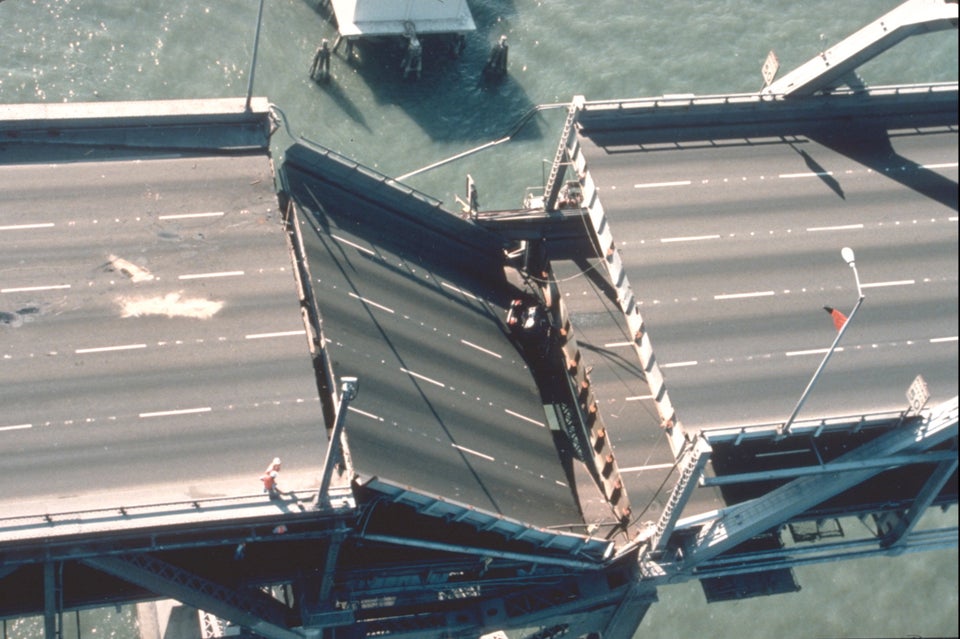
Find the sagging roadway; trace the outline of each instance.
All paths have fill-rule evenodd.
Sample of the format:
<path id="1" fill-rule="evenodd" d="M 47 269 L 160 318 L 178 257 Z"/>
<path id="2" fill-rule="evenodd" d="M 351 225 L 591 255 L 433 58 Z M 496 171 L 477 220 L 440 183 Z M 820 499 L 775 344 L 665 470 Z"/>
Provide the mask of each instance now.
<path id="1" fill-rule="evenodd" d="M 298 209 L 327 351 L 335 376 L 358 376 L 361 390 L 349 406 L 345 433 L 354 470 L 362 477 L 379 477 L 498 515 L 535 524 L 584 533 L 586 526 L 577 501 L 576 477 L 562 437 L 548 419 L 534 376 L 505 327 L 506 308 L 519 291 L 504 276 L 501 240 L 432 204 L 329 152 L 299 145 L 286 150 L 282 172 L 284 188 Z"/>

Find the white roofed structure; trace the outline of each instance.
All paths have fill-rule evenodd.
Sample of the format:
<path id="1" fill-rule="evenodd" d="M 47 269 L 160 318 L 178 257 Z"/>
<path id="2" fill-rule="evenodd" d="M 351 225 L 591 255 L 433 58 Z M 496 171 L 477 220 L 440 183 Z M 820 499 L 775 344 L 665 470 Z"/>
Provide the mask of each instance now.
<path id="1" fill-rule="evenodd" d="M 464 34 L 475 30 L 475 24 L 466 0 L 332 0 L 340 36 L 348 39 L 377 36 L 404 36 L 408 31 L 408 24 L 412 24 L 416 34 Z"/>

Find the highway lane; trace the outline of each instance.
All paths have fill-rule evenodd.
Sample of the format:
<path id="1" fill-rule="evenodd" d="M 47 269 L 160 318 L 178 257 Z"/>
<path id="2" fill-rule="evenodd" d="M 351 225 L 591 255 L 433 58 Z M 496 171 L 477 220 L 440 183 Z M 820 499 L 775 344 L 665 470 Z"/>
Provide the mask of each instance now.
<path id="1" fill-rule="evenodd" d="M 47 509 L 67 495 L 85 494 L 106 488 L 156 487 L 151 500 L 160 501 L 223 489 L 224 478 L 251 477 L 233 487 L 240 494 L 258 490 L 256 478 L 268 458 L 279 453 L 290 468 L 318 472 L 325 444 L 318 396 L 266 155 L 225 158 L 168 158 L 130 163 L 115 161 L 3 167 L 0 171 L 4 205 L 0 211 L 0 336 L 0 447 L 9 454 L 11 473 L 3 483 L 4 497 Z"/>
<path id="2" fill-rule="evenodd" d="M 586 142 L 588 162 L 648 328 L 672 398 L 684 425 L 695 428 L 736 423 L 783 420 L 790 412 L 835 334 L 824 304 L 849 312 L 857 298 L 853 275 L 840 258 L 840 247 L 853 246 L 867 298 L 800 417 L 905 407 L 904 391 L 917 373 L 925 374 L 936 402 L 956 394 L 957 327 L 957 132 L 941 130 L 894 134 L 886 155 L 850 157 L 842 142 L 828 140 L 830 147 L 806 138 L 725 141 L 606 152 Z M 599 294 L 584 277 L 564 289 L 574 303 L 578 296 Z"/>
<path id="3" fill-rule="evenodd" d="M 383 224 L 368 228 L 351 217 L 351 207 L 328 200 L 323 203 L 330 216 L 313 211 L 315 234 L 306 233 L 307 250 L 335 374 L 360 378 L 360 392 L 350 407 L 346 431 L 354 465 L 358 473 L 382 477 L 518 519 L 531 520 L 541 525 L 582 525 L 531 374 L 502 327 L 509 292 L 493 278 L 469 275 L 461 263 L 472 257 L 439 250 L 432 256 L 411 251 L 402 236 L 419 231 L 408 223 L 383 217 Z"/>
<path id="4" fill-rule="evenodd" d="M 4 219 L 36 221 L 36 215 L 86 218 L 88 224 L 101 224 L 108 220 L 142 218 L 152 215 L 177 215 L 205 212 L 241 212 L 256 209 L 261 212 L 276 207 L 270 164 L 259 157 L 235 158 L 235 162 L 225 164 L 223 158 L 198 156 L 136 159 L 118 164 L 115 160 L 40 164 L 5 165 L 0 175 L 0 188 L 4 195 Z M 81 197 L 92 193 L 99 194 L 97 198 Z M 192 218 L 179 218 L 180 224 Z"/>

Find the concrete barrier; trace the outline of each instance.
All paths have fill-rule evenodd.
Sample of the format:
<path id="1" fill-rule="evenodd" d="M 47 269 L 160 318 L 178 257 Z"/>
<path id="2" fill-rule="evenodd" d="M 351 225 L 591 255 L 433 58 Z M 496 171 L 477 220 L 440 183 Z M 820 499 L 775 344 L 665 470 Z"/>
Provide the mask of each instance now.
<path id="1" fill-rule="evenodd" d="M 684 130 L 718 127 L 727 137 L 802 133 L 812 127 L 856 117 L 858 122 L 880 121 L 889 127 L 909 127 L 957 124 L 958 83 L 937 84 L 878 87 L 862 91 L 842 91 L 787 100 L 781 97 L 755 94 L 737 94 L 706 96 L 666 96 L 628 100 L 585 102 L 576 121 L 582 133 L 588 136 L 602 132 L 646 131 L 653 140 L 677 141 L 684 138 Z"/>
<path id="2" fill-rule="evenodd" d="M 195 150 L 265 150 L 269 147 L 270 125 L 270 106 L 267 98 L 252 98 L 248 111 L 244 98 L 142 101 L 84 103 L 0 104 L 0 144 L 82 145 Z"/>

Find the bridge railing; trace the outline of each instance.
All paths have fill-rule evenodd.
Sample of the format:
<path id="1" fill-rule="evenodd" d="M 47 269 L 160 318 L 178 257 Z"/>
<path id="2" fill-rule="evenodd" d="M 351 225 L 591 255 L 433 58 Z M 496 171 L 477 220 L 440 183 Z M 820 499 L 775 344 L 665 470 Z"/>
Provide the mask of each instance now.
<path id="1" fill-rule="evenodd" d="M 335 162 L 342 167 L 344 172 L 353 172 L 364 175 L 376 182 L 389 186 L 400 191 L 405 195 L 419 200 L 429 207 L 444 210 L 442 201 L 432 196 L 417 190 L 396 179 L 355 161 L 317 142 L 301 136 L 298 140 L 313 151 Z"/>
<path id="2" fill-rule="evenodd" d="M 315 491 L 288 492 L 281 499 L 271 499 L 260 493 L 149 504 L 123 505 L 91 509 L 0 517 L 0 545 L 69 536 L 208 522 L 218 522 L 239 519 L 271 518 L 292 513 L 305 513 L 313 511 L 312 501 Z M 350 487 L 330 489 L 347 510 L 355 506 Z"/>
<path id="3" fill-rule="evenodd" d="M 697 95 L 693 94 L 667 94 L 655 97 L 589 101 L 584 102 L 584 110 L 588 111 L 648 108 L 685 108 L 701 106 L 720 106 L 770 103 L 783 101 L 781 96 L 752 93 L 735 93 L 731 94 Z M 915 97 L 926 94 L 931 96 L 958 91 L 958 82 L 941 82 L 898 85 L 885 85 L 856 90 L 845 88 L 836 89 L 829 95 L 849 95 L 884 96 L 899 95 Z"/>
<path id="4" fill-rule="evenodd" d="M 795 421 L 791 429 L 791 435 L 800 435 L 817 437 L 824 432 L 851 430 L 857 431 L 871 428 L 888 426 L 893 422 L 901 422 L 911 417 L 911 410 L 869 413 L 840 415 L 826 418 L 819 418 Z M 764 439 L 780 436 L 779 430 L 784 422 L 780 421 L 734 426 L 728 426 L 702 429 L 701 434 L 709 443 L 728 442 L 732 440 L 735 446 L 745 439 Z M 922 413 L 913 413 L 912 417 L 917 417 Z"/>

